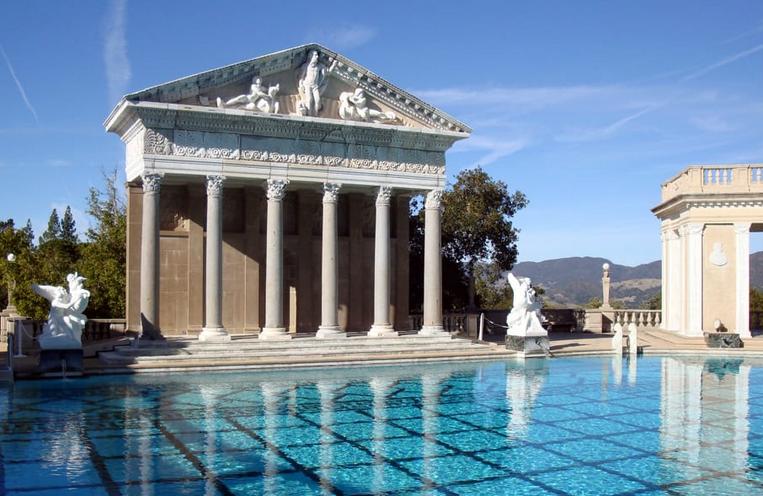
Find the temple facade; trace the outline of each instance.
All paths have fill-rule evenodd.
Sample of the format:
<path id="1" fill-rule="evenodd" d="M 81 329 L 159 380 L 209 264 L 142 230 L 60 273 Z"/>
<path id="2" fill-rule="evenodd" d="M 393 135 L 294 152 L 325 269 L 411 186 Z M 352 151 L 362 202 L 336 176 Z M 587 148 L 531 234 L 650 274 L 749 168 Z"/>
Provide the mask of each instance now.
<path id="1" fill-rule="evenodd" d="M 440 199 L 445 181 L 445 153 L 455 141 L 469 137 L 469 127 L 398 88 L 363 67 L 319 45 L 311 44 L 271 54 L 128 94 L 116 106 L 104 125 L 125 143 L 128 199 L 127 326 L 145 337 L 197 334 L 202 341 L 228 341 L 231 333 L 259 333 L 260 339 L 287 339 L 295 332 L 316 332 L 317 337 L 341 337 L 348 331 L 368 331 L 371 336 L 393 336 L 409 327 L 409 239 L 408 206 L 411 195 L 425 193 L 424 319 L 421 334 L 442 335 L 442 287 L 440 241 Z"/>
<path id="2" fill-rule="evenodd" d="M 661 186 L 662 202 L 651 211 L 661 220 L 662 252 L 662 328 L 687 336 L 702 337 L 704 333 L 722 327 L 737 333 L 742 337 L 750 337 L 749 302 L 750 274 L 750 232 L 763 232 L 763 164 L 742 164 L 726 166 L 708 165 L 689 166 Z"/>

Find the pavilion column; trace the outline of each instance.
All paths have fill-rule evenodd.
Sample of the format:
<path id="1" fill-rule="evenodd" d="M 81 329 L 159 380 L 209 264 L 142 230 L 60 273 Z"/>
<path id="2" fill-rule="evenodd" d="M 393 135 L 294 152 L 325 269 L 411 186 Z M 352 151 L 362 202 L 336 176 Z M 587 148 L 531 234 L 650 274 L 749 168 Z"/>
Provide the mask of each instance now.
<path id="1" fill-rule="evenodd" d="M 427 193 L 425 204 L 425 228 L 423 306 L 423 325 L 419 334 L 432 336 L 447 335 L 443 325 L 442 298 L 442 270 L 441 247 L 441 201 L 443 190 L 438 188 Z"/>
<path id="2" fill-rule="evenodd" d="M 386 336 L 398 336 L 390 321 L 390 217 L 391 187 L 381 186 L 378 190 L 376 202 L 375 237 L 374 266 L 374 321 L 368 335 L 373 337 Z"/>
<path id="3" fill-rule="evenodd" d="M 266 276 L 265 299 L 265 325 L 258 338 L 265 340 L 287 340 L 291 338 L 284 325 L 283 316 L 283 201 L 286 191 L 288 180 L 278 179 L 269 179 L 267 183 L 267 221 L 266 244 Z"/>
<path id="4" fill-rule="evenodd" d="M 687 328 L 682 330 L 689 336 L 703 336 L 703 307 L 702 303 L 703 295 L 703 238 L 704 224 L 700 223 L 693 223 L 685 226 L 684 235 L 686 237 L 687 255 L 687 293 L 688 297 L 687 306 Z"/>
<path id="5" fill-rule="evenodd" d="M 208 175 L 207 180 L 207 214 L 206 237 L 206 258 L 205 263 L 206 267 L 205 304 L 205 324 L 199 336 L 199 341 L 220 342 L 230 341 L 230 336 L 224 328 L 222 322 L 222 219 L 223 211 L 222 207 L 223 185 L 226 176 L 218 175 Z"/>
<path id="6" fill-rule="evenodd" d="M 750 240 L 750 223 L 735 223 L 734 228 L 736 241 L 736 321 L 735 332 L 739 333 L 741 337 L 751 337 L 749 322 L 749 292 L 750 270 L 749 260 Z"/>
<path id="7" fill-rule="evenodd" d="M 668 306 L 670 279 L 669 268 L 670 270 L 670 262 L 669 258 L 670 254 L 670 239 L 668 230 L 662 230 L 661 235 L 662 247 L 661 270 L 661 322 L 660 329 L 669 329 Z"/>
<path id="8" fill-rule="evenodd" d="M 159 210 L 160 186 L 163 175 L 155 173 L 143 173 L 142 178 L 143 195 L 142 200 L 141 249 L 140 293 L 140 307 L 141 319 L 140 338 L 157 339 L 162 337 L 158 327 L 159 279 L 159 249 L 160 245 L 159 226 Z"/>
<path id="9" fill-rule="evenodd" d="M 316 338 L 346 337 L 346 333 L 341 330 L 338 324 L 338 267 L 337 263 L 338 253 L 337 207 L 338 195 L 341 184 L 324 183 L 322 230 L 321 294 L 321 324 L 316 334 Z"/>

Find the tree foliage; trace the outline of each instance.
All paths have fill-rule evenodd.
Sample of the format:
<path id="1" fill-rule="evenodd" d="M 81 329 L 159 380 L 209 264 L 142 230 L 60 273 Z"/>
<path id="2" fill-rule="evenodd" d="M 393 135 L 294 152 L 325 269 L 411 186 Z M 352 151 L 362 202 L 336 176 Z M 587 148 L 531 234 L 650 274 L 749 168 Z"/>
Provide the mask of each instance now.
<path id="1" fill-rule="evenodd" d="M 77 243 L 76 225 L 70 206 L 67 206 L 63 217 L 61 223 L 61 239 L 62 239 L 71 243 Z"/>
<path id="2" fill-rule="evenodd" d="M 62 230 L 59 216 L 57 212 L 57 209 L 53 208 L 49 218 L 47 228 L 40 237 L 38 243 L 41 245 L 47 242 L 55 240 L 61 239 Z"/>

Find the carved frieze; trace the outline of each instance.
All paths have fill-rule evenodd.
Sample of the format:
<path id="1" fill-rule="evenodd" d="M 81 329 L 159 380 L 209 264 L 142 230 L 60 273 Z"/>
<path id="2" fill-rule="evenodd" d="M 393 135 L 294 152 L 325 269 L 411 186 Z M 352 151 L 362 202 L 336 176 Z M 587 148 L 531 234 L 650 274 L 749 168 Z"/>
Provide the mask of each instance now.
<path id="1" fill-rule="evenodd" d="M 412 150 L 381 145 L 351 144 L 283 139 L 264 137 L 245 136 L 229 133 L 216 133 L 199 131 L 154 129 L 148 128 L 144 140 L 144 153 L 149 154 L 215 159 L 241 160 L 313 166 L 324 166 L 433 175 L 444 175 L 445 168 L 443 152 L 421 150 Z"/>

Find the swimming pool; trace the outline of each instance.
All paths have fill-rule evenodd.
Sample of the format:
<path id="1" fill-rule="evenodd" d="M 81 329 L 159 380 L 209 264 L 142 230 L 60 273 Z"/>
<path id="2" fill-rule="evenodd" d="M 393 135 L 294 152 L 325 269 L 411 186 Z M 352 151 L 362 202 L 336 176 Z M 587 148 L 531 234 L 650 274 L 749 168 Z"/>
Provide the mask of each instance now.
<path id="1" fill-rule="evenodd" d="M 19 382 L 10 389 L 0 389 L 0 494 L 68 495 L 369 494 L 735 494 L 763 494 L 763 359 L 645 357 L 633 362 L 606 357 L 472 363 L 289 371 L 91 377 L 82 379 Z"/>

